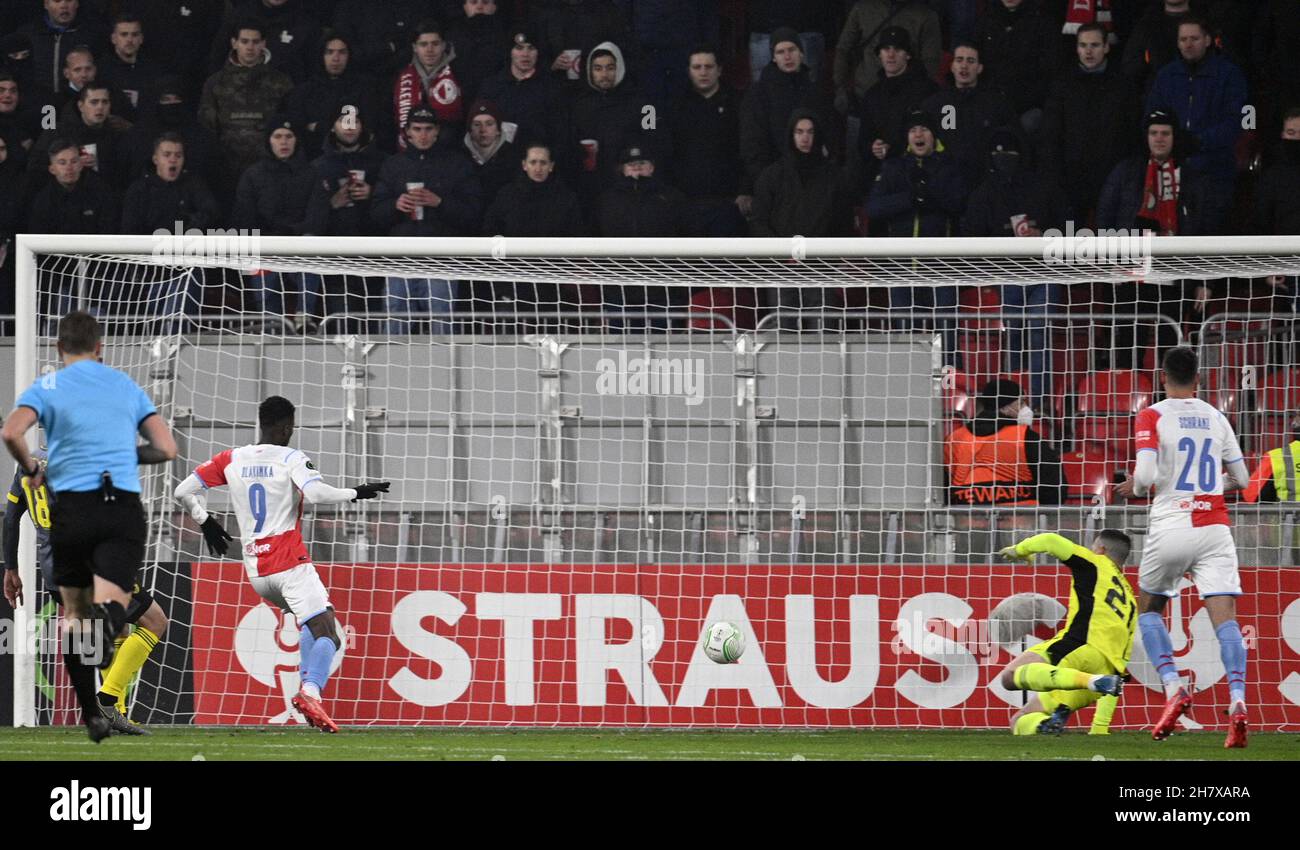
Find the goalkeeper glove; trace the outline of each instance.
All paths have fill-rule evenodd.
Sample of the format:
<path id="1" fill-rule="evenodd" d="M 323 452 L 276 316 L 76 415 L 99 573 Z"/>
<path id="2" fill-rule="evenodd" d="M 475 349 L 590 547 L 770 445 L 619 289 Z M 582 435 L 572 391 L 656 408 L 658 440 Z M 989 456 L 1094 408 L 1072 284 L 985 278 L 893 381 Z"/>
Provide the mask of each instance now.
<path id="1" fill-rule="evenodd" d="M 390 486 L 390 482 L 371 482 L 354 486 L 357 496 L 351 501 L 356 501 L 374 498 L 381 493 L 388 493 Z"/>
<path id="2" fill-rule="evenodd" d="M 1034 556 L 1033 554 L 1027 554 L 1023 555 L 1018 552 L 1016 546 L 1012 545 L 999 550 L 999 555 L 1005 560 L 1014 562 L 1017 561 L 1032 563 Z"/>
<path id="3" fill-rule="evenodd" d="M 228 545 L 233 539 L 213 516 L 209 516 L 200 526 L 209 550 L 211 554 L 221 557 L 225 556 L 228 549 Z"/>

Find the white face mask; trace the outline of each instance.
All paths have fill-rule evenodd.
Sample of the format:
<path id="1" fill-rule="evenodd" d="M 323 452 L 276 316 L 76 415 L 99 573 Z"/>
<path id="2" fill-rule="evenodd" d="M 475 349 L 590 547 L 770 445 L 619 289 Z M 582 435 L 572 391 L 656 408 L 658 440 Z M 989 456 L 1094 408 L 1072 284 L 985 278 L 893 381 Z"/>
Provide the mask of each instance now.
<path id="1" fill-rule="evenodd" d="M 1018 412 L 1017 417 L 1018 424 L 1022 426 L 1028 427 L 1032 425 L 1034 420 L 1034 411 L 1027 405 L 1023 405 Z"/>

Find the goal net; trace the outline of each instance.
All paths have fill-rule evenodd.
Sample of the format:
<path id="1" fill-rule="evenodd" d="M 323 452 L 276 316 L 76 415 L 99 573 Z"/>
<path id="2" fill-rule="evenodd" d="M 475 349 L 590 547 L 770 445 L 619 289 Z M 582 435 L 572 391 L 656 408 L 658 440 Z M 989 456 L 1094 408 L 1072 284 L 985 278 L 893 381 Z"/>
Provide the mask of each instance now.
<path id="1" fill-rule="evenodd" d="M 433 240 L 21 237 L 14 391 L 58 367 L 53 337 L 58 317 L 73 306 L 92 311 L 106 326 L 105 360 L 143 385 L 177 436 L 181 456 L 174 464 L 141 469 L 151 538 L 141 580 L 171 621 L 130 692 L 131 718 L 147 724 L 299 724 L 290 702 L 300 683 L 297 624 L 254 593 L 238 557 L 210 557 L 196 526 L 170 494 L 197 465 L 225 449 L 257 442 L 257 404 L 279 394 L 298 406 L 294 440 L 335 487 L 386 479 L 393 489 L 378 500 L 304 509 L 301 528 L 346 636 L 324 698 L 339 724 L 1003 728 L 1023 700 L 995 681 L 1005 663 L 1061 627 L 1070 578 L 1056 563 L 998 564 L 996 550 L 1042 530 L 1085 542 L 1102 527 L 1133 534 L 1132 583 L 1145 536 L 1146 505 L 1113 500 L 1115 477 L 1132 466 L 1133 415 L 1160 398 L 1159 355 L 1178 343 L 1200 351 L 1203 393 L 1236 427 L 1252 470 L 1290 440 L 1300 397 L 1296 302 L 1300 241 L 1293 238 L 786 240 Z M 1249 648 L 1249 695 L 1263 729 L 1300 724 L 1300 544 L 1294 486 L 1282 501 L 1229 501 L 1245 590 L 1238 611 Z M 1017 398 L 1032 409 L 1039 477 L 988 482 L 958 472 L 952 433 Z M 45 592 L 29 592 L 19 621 L 40 640 L 14 664 L 15 723 L 76 723 L 73 697 L 52 648 L 58 612 Z M 1200 693 L 1188 727 L 1219 725 L 1228 687 L 1208 614 L 1191 591 L 1167 608 L 1178 666 Z M 1150 726 L 1164 698 L 1139 640 L 1114 728 Z M 703 655 L 701 635 L 716 620 L 736 623 L 748 645 L 738 664 L 717 665 Z M 208 508 L 238 537 L 228 495 L 214 487 Z M 34 551 L 23 539 L 24 583 L 39 587 Z"/>

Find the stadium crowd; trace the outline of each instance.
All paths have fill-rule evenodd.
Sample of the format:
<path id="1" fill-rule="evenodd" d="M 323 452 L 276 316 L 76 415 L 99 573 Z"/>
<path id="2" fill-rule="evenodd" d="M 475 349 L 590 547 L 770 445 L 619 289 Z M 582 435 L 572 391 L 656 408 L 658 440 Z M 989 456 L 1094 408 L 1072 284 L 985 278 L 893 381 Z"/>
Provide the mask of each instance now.
<path id="1" fill-rule="evenodd" d="M 1139 228 L 1161 234 L 1300 233 L 1300 6 L 1277 0 L 499 0 L 2 0 L 0 18 L 0 244 L 17 232 L 150 234 L 159 229 L 245 228 L 267 235 L 378 236 L 1031 236 L 1062 227 Z M 599 304 L 624 308 L 704 306 L 751 327 L 758 312 L 774 306 L 954 307 L 958 287 L 879 293 L 792 289 L 734 305 L 730 293 L 609 287 L 601 294 L 544 285 L 493 285 L 393 277 L 369 282 L 308 275 L 255 274 L 201 296 L 299 316 L 305 328 L 340 310 L 447 312 L 469 307 Z M 1230 294 L 1207 286 L 1126 286 L 1097 301 L 1183 320 Z M 1023 308 L 1068 305 L 1069 293 L 1038 287 L 1002 298 Z M 6 251 L 0 314 L 13 312 L 13 261 Z M 1265 295 L 1295 302 L 1289 281 L 1277 280 Z"/>

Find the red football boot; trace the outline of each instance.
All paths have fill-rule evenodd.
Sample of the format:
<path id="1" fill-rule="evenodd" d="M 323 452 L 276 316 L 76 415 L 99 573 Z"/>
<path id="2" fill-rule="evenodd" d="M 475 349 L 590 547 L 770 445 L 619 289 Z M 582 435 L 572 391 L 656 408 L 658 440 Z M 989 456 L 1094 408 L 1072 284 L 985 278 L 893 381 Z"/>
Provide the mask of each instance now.
<path id="1" fill-rule="evenodd" d="M 292 700 L 293 707 L 302 713 L 308 724 L 324 732 L 339 733 L 339 727 L 328 715 L 324 710 L 320 700 L 309 696 L 300 690 Z"/>
<path id="2" fill-rule="evenodd" d="M 1152 733 L 1153 740 L 1160 741 L 1167 739 L 1175 730 L 1178 719 L 1190 709 L 1192 701 L 1191 695 L 1186 688 L 1180 688 L 1176 695 L 1168 699 Z"/>
<path id="3" fill-rule="evenodd" d="M 1228 733 L 1224 744 L 1225 748 L 1247 748 L 1247 735 L 1248 725 L 1245 707 L 1239 703 L 1236 710 L 1230 714 Z"/>

